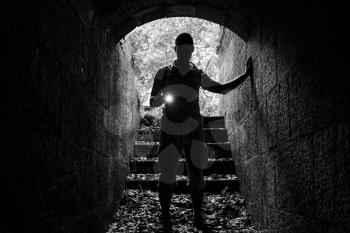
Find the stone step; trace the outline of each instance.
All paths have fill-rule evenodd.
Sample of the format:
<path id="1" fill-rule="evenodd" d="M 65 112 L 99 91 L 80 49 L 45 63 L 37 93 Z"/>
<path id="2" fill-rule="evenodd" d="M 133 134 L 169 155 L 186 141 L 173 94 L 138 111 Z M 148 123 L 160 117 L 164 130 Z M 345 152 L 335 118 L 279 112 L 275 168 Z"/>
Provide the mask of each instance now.
<path id="1" fill-rule="evenodd" d="M 224 117 L 222 116 L 203 116 L 203 128 L 225 128 L 225 124 Z"/>
<path id="2" fill-rule="evenodd" d="M 222 116 L 203 116 L 203 128 L 225 128 L 225 124 L 224 117 Z M 159 126 L 161 122 L 161 119 L 158 119 L 156 125 Z"/>
<path id="3" fill-rule="evenodd" d="M 207 184 L 206 191 L 213 193 L 219 193 L 226 187 L 233 191 L 239 191 L 239 182 L 238 178 L 234 175 L 212 175 L 210 176 L 205 176 L 204 178 Z M 159 174 L 131 174 L 127 176 L 126 187 L 128 189 L 139 189 L 157 191 L 157 187 L 159 176 Z M 177 176 L 177 187 L 174 193 L 188 193 L 187 178 L 186 176 Z"/>
<path id="4" fill-rule="evenodd" d="M 159 146 L 159 142 L 138 142 L 138 140 L 135 144 L 134 151 L 134 156 L 135 158 L 140 157 L 146 157 L 148 158 L 157 157 L 157 151 Z M 231 151 L 230 144 L 229 142 L 215 143 L 210 143 L 208 142 L 204 144 L 206 144 L 208 149 L 208 157 L 211 158 L 231 158 Z"/>
<path id="5" fill-rule="evenodd" d="M 227 130 L 224 128 L 203 128 L 203 134 L 205 143 L 206 142 L 227 142 L 228 140 L 227 134 Z M 160 127 L 154 128 L 146 127 L 148 128 L 143 128 L 138 130 L 137 142 L 138 141 L 153 142 L 158 142 L 160 137 Z"/>
<path id="6" fill-rule="evenodd" d="M 130 161 L 129 165 L 131 173 L 136 174 L 141 174 L 146 173 L 153 174 L 160 173 L 158 159 L 156 158 L 149 159 L 145 158 L 137 158 Z M 204 175 L 219 174 L 236 174 L 235 168 L 235 164 L 233 159 L 208 159 L 208 168 L 204 170 Z M 187 175 L 188 173 L 186 167 L 186 163 L 185 159 L 181 158 L 179 160 L 177 174 L 180 175 Z"/>

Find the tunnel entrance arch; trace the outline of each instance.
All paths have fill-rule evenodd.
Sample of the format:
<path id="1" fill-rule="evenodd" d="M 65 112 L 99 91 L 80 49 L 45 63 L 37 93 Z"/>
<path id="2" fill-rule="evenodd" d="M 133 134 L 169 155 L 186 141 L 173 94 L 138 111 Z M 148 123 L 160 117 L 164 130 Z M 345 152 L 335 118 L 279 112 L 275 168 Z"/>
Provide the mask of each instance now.
<path id="1" fill-rule="evenodd" d="M 207 20 L 222 26 L 228 29 L 239 37 L 240 43 L 244 44 L 248 42 L 250 34 L 254 31 L 255 20 L 254 11 L 254 7 L 239 0 L 229 1 L 230 0 L 214 1 L 186 1 L 182 0 L 156 1 L 119 1 L 117 4 L 107 0 L 97 8 L 95 22 L 100 28 L 104 30 L 108 43 L 111 48 L 118 43 L 128 34 L 136 28 L 152 21 L 172 17 L 190 17 Z M 232 68 L 235 64 L 231 64 L 228 71 L 227 66 L 224 72 L 226 76 L 232 72 Z M 107 112 L 110 116 L 111 120 L 115 118 L 109 109 Z M 114 105 L 111 109 L 117 110 L 118 106 Z M 112 126 L 105 128 L 114 128 Z"/>
<path id="2" fill-rule="evenodd" d="M 229 29 L 238 35 L 242 39 L 247 42 L 249 35 L 253 28 L 254 24 L 253 10 L 250 6 L 240 1 L 195 1 L 178 1 L 146 1 L 142 2 L 138 1 L 123 1 L 116 6 L 112 3 L 104 5 L 104 7 L 100 8 L 99 21 L 100 26 L 106 29 L 110 37 L 116 43 L 135 28 L 151 21 L 169 17 L 193 17 L 207 20 L 223 26 Z"/>
<path id="3" fill-rule="evenodd" d="M 185 1 L 181 0 L 169 1 L 122 1 L 117 4 L 107 0 L 97 7 L 95 22 L 101 28 L 105 30 L 105 34 L 109 45 L 113 48 L 114 45 L 120 42 L 123 38 L 137 27 L 141 26 L 149 22 L 160 19 L 174 17 L 190 17 L 207 20 L 222 26 L 228 29 L 239 37 L 240 43 L 247 43 L 250 35 L 254 30 L 255 21 L 254 10 L 254 6 L 244 3 L 239 0 L 231 1 L 226 0 L 218 1 Z M 231 68 L 225 70 L 226 75 L 232 72 L 232 68 L 235 64 L 231 64 Z"/>

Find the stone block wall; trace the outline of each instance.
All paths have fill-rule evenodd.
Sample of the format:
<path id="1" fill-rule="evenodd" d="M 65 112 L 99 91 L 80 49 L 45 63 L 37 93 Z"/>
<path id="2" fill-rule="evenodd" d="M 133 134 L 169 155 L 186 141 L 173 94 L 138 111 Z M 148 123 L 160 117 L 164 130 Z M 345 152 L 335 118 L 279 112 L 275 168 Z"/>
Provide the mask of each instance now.
<path id="1" fill-rule="evenodd" d="M 129 46 L 127 41 L 115 44 L 109 40 L 108 33 L 95 26 L 96 14 L 89 5 L 80 1 L 60 1 L 5 1 L 1 3 L 2 17 L 1 47 L 2 63 L 2 99 L 1 110 L 3 129 L 1 172 L 3 178 L 1 208 L 4 215 L 0 228 L 0 232 L 65 232 L 101 232 L 106 222 L 116 208 L 125 184 L 125 178 L 128 172 L 128 157 L 132 155 L 136 131 L 138 127 L 138 111 L 134 78 L 132 74 Z"/>
<path id="2" fill-rule="evenodd" d="M 241 190 L 247 201 L 248 209 L 253 219 L 253 223 L 263 232 L 350 232 L 350 184 L 349 117 L 348 71 L 347 58 L 349 54 L 349 20 L 344 7 L 313 1 L 300 3 L 287 1 L 280 5 L 271 1 L 257 10 L 261 12 L 256 27 L 246 44 L 237 35 L 227 30 L 223 30 L 223 35 L 219 51 L 221 63 L 220 72 L 220 81 L 224 83 L 244 72 L 246 60 L 251 55 L 254 63 L 254 75 L 237 88 L 224 96 L 221 101 L 221 112 L 225 117 L 234 158 L 241 183 Z"/>

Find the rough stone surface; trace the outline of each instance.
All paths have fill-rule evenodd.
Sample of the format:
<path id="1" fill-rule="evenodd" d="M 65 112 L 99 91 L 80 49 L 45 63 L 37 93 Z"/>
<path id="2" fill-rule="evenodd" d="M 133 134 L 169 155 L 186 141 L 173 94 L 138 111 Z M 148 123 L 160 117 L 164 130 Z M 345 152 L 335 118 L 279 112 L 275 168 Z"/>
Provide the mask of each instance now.
<path id="1" fill-rule="evenodd" d="M 82 16 L 86 9 L 79 12 L 79 4 L 72 4 L 68 1 L 49 1 L 27 2 L 14 1 L 10 3 L 1 3 L 2 17 L 7 19 L 2 31 L 2 53 L 5 71 L 2 75 L 3 103 L 1 108 L 4 138 L 2 150 L 2 173 L 5 178 L 5 185 L 2 185 L 2 193 L 6 195 L 2 200 L 1 208 L 5 217 L 0 232 L 100 232 L 118 204 L 128 172 L 128 158 L 133 152 L 133 145 L 138 127 L 138 118 L 135 85 L 131 70 L 131 61 L 128 43 L 114 45 L 109 43 L 104 31 L 94 26 L 92 22 L 88 22 L 89 15 Z"/>
<path id="2" fill-rule="evenodd" d="M 350 204 L 349 193 L 349 138 L 345 139 L 349 132 L 349 114 L 343 110 L 349 108 L 349 97 L 345 92 L 346 87 L 338 85 L 345 81 L 342 72 L 338 72 L 344 64 L 344 58 L 348 56 L 349 46 L 345 41 L 349 35 L 344 22 L 341 27 L 337 23 L 346 21 L 344 17 L 338 14 L 333 18 L 324 17 L 342 9 L 326 4 L 311 3 L 300 5 L 290 2 L 284 6 L 274 5 L 270 8 L 266 4 L 267 13 L 259 18 L 257 26 L 245 45 L 240 38 L 230 31 L 224 31 L 219 52 L 221 63 L 219 78 L 222 83 L 227 82 L 243 72 L 247 56 L 252 56 L 254 64 L 254 76 L 237 88 L 223 97 L 221 101 L 221 111 L 225 118 L 229 136 L 243 195 L 247 199 L 248 209 L 253 218 L 253 222 L 264 232 L 346 232 L 350 230 L 349 219 Z M 341 35 L 340 42 L 335 39 L 337 34 Z"/>

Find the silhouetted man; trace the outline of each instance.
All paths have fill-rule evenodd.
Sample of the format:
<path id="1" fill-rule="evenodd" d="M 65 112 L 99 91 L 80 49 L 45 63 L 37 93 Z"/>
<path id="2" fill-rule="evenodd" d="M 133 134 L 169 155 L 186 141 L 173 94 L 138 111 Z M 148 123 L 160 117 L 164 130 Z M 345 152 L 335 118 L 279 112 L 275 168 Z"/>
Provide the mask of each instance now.
<path id="1" fill-rule="evenodd" d="M 176 187 L 176 173 L 179 158 L 183 155 L 186 161 L 187 170 L 189 175 L 189 180 L 188 185 L 193 205 L 194 214 L 193 223 L 196 228 L 202 230 L 206 230 L 210 228 L 202 213 L 203 198 L 206 185 L 203 174 L 203 169 L 207 168 L 208 158 L 207 148 L 203 141 L 202 117 L 200 113 L 199 102 L 199 88 L 201 87 L 205 90 L 216 93 L 225 94 L 235 88 L 247 78 L 252 73 L 252 68 L 251 59 L 248 59 L 245 73 L 225 84 L 221 84 L 211 79 L 205 73 L 189 61 L 194 50 L 192 36 L 186 32 L 178 35 L 175 41 L 175 50 L 177 54 L 177 58 L 172 64 L 161 69 L 156 73 L 151 93 L 150 106 L 154 107 L 158 107 L 165 103 L 161 124 L 160 145 L 158 151 L 158 160 L 160 171 L 160 175 L 158 184 L 159 198 L 161 209 L 161 217 L 157 232 L 171 232 L 172 228 L 172 224 L 169 211 L 172 195 Z"/>

